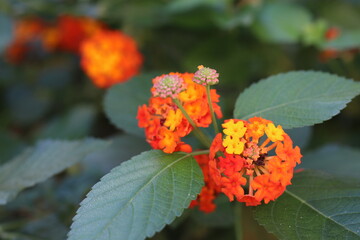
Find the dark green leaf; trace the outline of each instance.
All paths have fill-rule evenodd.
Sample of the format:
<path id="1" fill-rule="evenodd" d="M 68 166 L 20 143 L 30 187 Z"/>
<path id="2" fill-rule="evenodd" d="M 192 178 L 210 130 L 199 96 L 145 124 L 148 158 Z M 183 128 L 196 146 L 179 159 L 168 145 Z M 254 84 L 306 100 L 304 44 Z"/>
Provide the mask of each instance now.
<path id="1" fill-rule="evenodd" d="M 305 127 L 289 129 L 286 132 L 291 138 L 293 141 L 294 145 L 298 146 L 302 149 L 306 147 L 308 144 L 311 138 L 313 130 L 313 128 L 309 126 Z"/>
<path id="2" fill-rule="evenodd" d="M 7 45 L 8 47 L 8 45 L 12 39 L 13 35 L 12 36 L 13 22 L 9 16 L 2 14 L 0 14 L 0 54 Z"/>
<path id="3" fill-rule="evenodd" d="M 102 173 L 101 177 L 102 176 L 116 166 L 134 156 L 151 149 L 150 145 L 145 141 L 145 138 L 124 134 L 120 134 L 122 135 L 110 138 L 111 144 L 107 147 L 88 156 L 86 158 L 83 162 L 84 170 L 91 169 L 94 171 Z"/>
<path id="4" fill-rule="evenodd" d="M 69 141 L 47 140 L 40 141 L 33 148 L 29 148 L 24 151 L 18 156 L 0 167 L 0 204 L 4 204 L 16 196 L 18 192 L 27 187 L 29 187 L 46 179 L 81 160 L 87 155 L 101 149 L 107 145 L 106 141 L 91 139 L 87 139 L 82 141 Z"/>
<path id="5" fill-rule="evenodd" d="M 337 38 L 328 42 L 325 42 L 321 48 L 328 49 L 345 50 L 349 49 L 358 48 L 360 47 L 360 30 L 351 30 L 353 31 L 348 31 L 340 32 L 340 36 Z"/>
<path id="6" fill-rule="evenodd" d="M 310 71 L 295 71 L 270 77 L 253 85 L 244 91 L 238 98 L 236 102 L 234 113 L 235 118 L 248 119 L 255 116 L 262 117 L 273 121 L 277 124 L 281 124 L 285 128 L 293 128 L 313 125 L 325 121 L 338 114 L 346 105 L 353 98 L 360 93 L 360 83 L 356 82 L 334 75 L 326 73 Z"/>
<path id="7" fill-rule="evenodd" d="M 360 206 L 359 202 L 360 196 L 360 184 L 353 182 L 352 183 L 341 181 L 333 177 L 317 172 L 309 172 L 305 171 L 295 175 L 292 184 L 285 193 L 274 202 L 256 207 L 255 214 L 256 219 L 269 231 L 273 233 L 280 239 L 360 239 Z"/>
<path id="8" fill-rule="evenodd" d="M 111 240 L 123 239 L 121 240 L 144 239 L 148 236 L 152 236 L 156 232 L 162 229 L 165 225 L 170 223 L 187 208 L 191 200 L 196 198 L 203 184 L 202 175 L 200 168 L 192 156 L 179 153 L 169 155 L 157 150 L 152 150 L 137 156 L 115 168 L 108 174 L 103 177 L 100 182 L 95 185 L 82 203 L 74 219 L 69 236 L 68 240 L 98 240 L 102 239 Z"/>
<path id="9" fill-rule="evenodd" d="M 195 8 L 200 7 L 206 8 L 207 7 L 218 9 L 226 9 L 226 7 L 232 2 L 228 0 L 174 0 L 170 2 L 169 3 L 166 8 L 167 11 L 172 13 L 176 13 L 180 12 L 189 11 Z"/>
<path id="10" fill-rule="evenodd" d="M 10 114 L 14 122 L 18 124 L 30 124 L 38 120 L 49 110 L 51 98 L 50 93 L 46 89 L 36 88 L 32 86 L 24 84 L 18 84 L 20 85 L 15 85 L 7 89 L 5 96 L 7 106 L 10 110 Z"/>
<path id="11" fill-rule="evenodd" d="M 144 136 L 144 130 L 138 127 L 138 123 L 136 118 L 139 105 L 147 104 L 149 99 L 151 95 L 150 89 L 152 85 L 152 79 L 155 75 L 146 74 L 148 75 L 143 75 L 132 78 L 131 80 L 127 82 L 122 84 L 118 84 L 114 86 L 108 90 L 104 99 L 104 106 L 105 112 L 110 121 L 117 127 L 125 131 L 125 132 L 139 136 Z"/>
<path id="12" fill-rule="evenodd" d="M 89 134 L 89 130 L 90 131 L 95 119 L 95 108 L 89 105 L 80 105 L 75 107 L 68 113 L 64 116 L 56 118 L 51 121 L 35 135 L 38 138 L 49 138 L 68 139 L 72 139 L 84 137 Z"/>
<path id="13" fill-rule="evenodd" d="M 307 168 L 320 170 L 324 171 L 340 176 L 345 177 L 349 177 L 360 178 L 360 150 L 344 146 L 334 145 L 327 145 L 319 149 L 309 153 L 305 154 L 302 160 L 302 164 L 298 167 L 303 168 Z"/>
<path id="14" fill-rule="evenodd" d="M 192 218 L 199 224 L 204 226 L 215 227 L 228 227 L 233 225 L 234 223 L 235 216 L 234 215 L 234 210 L 231 205 L 228 198 L 224 195 L 221 195 L 215 199 L 214 203 L 216 204 L 216 208 L 214 212 L 210 213 L 205 213 L 199 210 L 196 210 L 192 211 Z"/>
<path id="15" fill-rule="evenodd" d="M 0 165 L 11 159 L 13 157 L 20 151 L 26 147 L 26 144 L 21 140 L 10 132 L 7 131 L 3 129 L 1 129 L 0 136 Z"/>
<path id="16" fill-rule="evenodd" d="M 305 9 L 299 6 L 287 3 L 273 2 L 264 5 L 260 12 L 256 23 L 253 28 L 258 37 L 267 41 L 279 43 L 290 43 L 297 42 L 305 29 L 307 25 L 311 23 L 311 16 L 309 12 Z"/>

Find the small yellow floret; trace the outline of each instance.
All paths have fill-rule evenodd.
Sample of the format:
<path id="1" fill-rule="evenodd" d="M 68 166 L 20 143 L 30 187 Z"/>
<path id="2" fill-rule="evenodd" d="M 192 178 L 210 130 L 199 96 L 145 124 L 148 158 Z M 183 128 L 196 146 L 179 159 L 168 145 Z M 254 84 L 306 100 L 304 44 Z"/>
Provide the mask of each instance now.
<path id="1" fill-rule="evenodd" d="M 164 123 L 165 126 L 169 127 L 170 132 L 171 131 L 174 131 L 177 126 L 181 123 L 182 119 L 182 114 L 180 109 L 177 109 L 176 112 L 174 110 L 170 110 L 168 113 L 166 120 Z"/>
<path id="2" fill-rule="evenodd" d="M 285 133 L 280 125 L 279 124 L 276 128 L 275 125 L 273 123 L 268 123 L 265 129 L 265 132 L 268 138 L 273 142 L 285 140 L 283 136 Z"/>
<path id="3" fill-rule="evenodd" d="M 237 138 L 239 138 L 243 137 L 247 129 L 242 121 L 238 121 L 236 124 L 232 119 L 227 122 L 223 124 L 222 125 L 223 129 L 224 127 L 223 133 L 227 135 L 227 136 L 231 136 Z"/>
<path id="4" fill-rule="evenodd" d="M 224 150 L 229 154 L 240 154 L 243 152 L 245 143 L 241 141 L 237 138 L 233 138 L 230 136 L 226 136 L 226 137 L 223 141 L 223 146 L 227 148 Z"/>

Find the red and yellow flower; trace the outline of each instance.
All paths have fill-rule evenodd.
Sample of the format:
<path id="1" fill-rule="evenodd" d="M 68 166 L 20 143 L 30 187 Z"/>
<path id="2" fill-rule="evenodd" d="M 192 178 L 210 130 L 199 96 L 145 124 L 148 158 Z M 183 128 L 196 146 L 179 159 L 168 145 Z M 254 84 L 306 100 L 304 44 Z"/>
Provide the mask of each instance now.
<path id="1" fill-rule="evenodd" d="M 138 50 L 136 43 L 132 38 L 119 31 L 103 30 L 97 32 L 91 37 L 82 42 L 80 51 L 81 55 L 81 66 L 94 83 L 96 85 L 101 88 L 106 88 L 118 83 L 126 81 L 138 73 L 142 63 L 143 59 L 141 54 Z"/>
<path id="2" fill-rule="evenodd" d="M 189 122 L 175 103 L 171 97 L 162 98 L 157 91 L 162 91 L 169 96 L 175 96 L 193 121 L 197 127 L 208 127 L 212 121 L 210 109 L 207 101 L 206 90 L 204 86 L 197 84 L 193 81 L 194 74 L 186 73 L 172 73 L 157 77 L 153 79 L 154 86 L 159 87 L 157 83 L 165 78 L 174 79 L 181 78 L 184 84 L 182 91 L 176 92 L 174 88 L 168 90 L 160 85 L 160 90 L 155 87 L 151 90 L 154 96 L 151 97 L 148 105 L 143 105 L 139 107 L 137 116 L 139 127 L 145 128 L 145 132 L 146 138 L 150 145 L 155 149 L 160 149 L 167 153 L 171 153 L 175 151 L 182 151 L 186 152 L 191 151 L 190 145 L 184 143 L 181 138 L 186 136 L 193 130 L 193 126 Z M 218 118 L 222 117 L 221 109 L 218 105 L 219 97 L 215 90 L 211 90 L 211 99 L 214 110 Z"/>
<path id="3" fill-rule="evenodd" d="M 247 206 L 253 206 L 261 204 L 261 200 L 267 203 L 279 197 L 285 190 L 287 185 L 291 184 L 295 165 L 300 163 L 301 155 L 299 147 L 294 147 L 291 138 L 284 131 L 280 125 L 275 126 L 273 122 L 259 117 L 254 117 L 246 121 L 234 119 L 227 120 L 222 125 L 223 129 L 223 133 L 219 133 L 215 138 L 210 149 L 209 174 L 215 183 L 228 198 L 231 202 L 236 198 L 237 201 L 246 203 Z"/>

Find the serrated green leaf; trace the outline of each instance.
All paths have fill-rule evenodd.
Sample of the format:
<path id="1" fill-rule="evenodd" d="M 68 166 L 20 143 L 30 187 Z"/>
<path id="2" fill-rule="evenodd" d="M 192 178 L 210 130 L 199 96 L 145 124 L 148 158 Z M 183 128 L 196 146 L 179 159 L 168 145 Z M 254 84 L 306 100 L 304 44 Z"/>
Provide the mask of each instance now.
<path id="1" fill-rule="evenodd" d="M 281 43 L 290 43 L 297 42 L 300 38 L 307 25 L 311 23 L 311 16 L 309 12 L 305 9 L 300 6 L 295 5 L 287 3 L 275 2 L 270 2 L 272 3 L 265 4 L 261 10 L 260 10 L 258 18 L 256 22 L 253 27 L 255 34 L 262 39 L 272 42 Z"/>
<path id="2" fill-rule="evenodd" d="M 13 198 L 18 192 L 27 187 L 29 187 L 44 180 L 83 159 L 87 155 L 101 149 L 107 145 L 107 141 L 92 139 L 87 139 L 80 141 L 70 141 L 48 140 L 39 141 L 34 147 L 26 149 L 18 156 L 0 167 L 0 204 L 4 204 Z"/>
<path id="3" fill-rule="evenodd" d="M 123 84 L 118 84 L 114 86 L 108 90 L 104 99 L 104 106 L 105 112 L 110 121 L 117 127 L 123 130 L 127 133 L 143 137 L 144 135 L 144 130 L 138 127 L 138 123 L 136 117 L 139 106 L 143 104 L 147 104 L 150 96 L 151 96 L 150 89 L 152 85 L 152 78 L 155 77 L 155 74 L 147 74 L 132 78 L 131 80 Z"/>
<path id="4" fill-rule="evenodd" d="M 318 172 L 305 171 L 295 175 L 292 186 L 289 186 L 286 192 L 274 202 L 260 206 L 255 208 L 255 216 L 259 223 L 264 226 L 267 230 L 273 233 L 280 239 L 335 239 L 360 239 L 360 207 L 359 203 L 360 193 L 360 184 L 355 182 L 349 183 Z"/>
<path id="5" fill-rule="evenodd" d="M 281 124 L 285 128 L 293 128 L 313 125 L 325 121 L 338 114 L 346 105 L 353 98 L 360 93 L 360 83 L 327 73 L 310 71 L 295 71 L 273 76 L 254 84 L 239 95 L 235 105 L 234 116 L 241 119 L 248 119 L 254 116 L 262 117 L 273 121 L 277 124 Z"/>
<path id="6" fill-rule="evenodd" d="M 302 164 L 298 167 L 320 170 L 325 171 L 329 173 L 343 177 L 347 177 L 360 178 L 359 171 L 360 173 L 360 149 L 357 149 L 345 146 L 330 144 L 313 151 L 304 155 L 302 159 Z"/>
<path id="7" fill-rule="evenodd" d="M 72 225 L 68 240 L 98 240 L 102 239 L 111 240 L 116 240 L 120 239 L 124 240 L 143 239 L 152 235 L 156 232 L 162 229 L 165 225 L 170 223 L 187 208 L 191 200 L 195 199 L 203 184 L 202 173 L 198 165 L 192 156 L 180 153 L 173 154 L 169 155 L 157 150 L 151 150 L 143 153 L 137 156 L 115 168 L 108 174 L 103 177 L 100 182 L 96 184 L 87 196 L 87 198 L 82 202 Z"/>

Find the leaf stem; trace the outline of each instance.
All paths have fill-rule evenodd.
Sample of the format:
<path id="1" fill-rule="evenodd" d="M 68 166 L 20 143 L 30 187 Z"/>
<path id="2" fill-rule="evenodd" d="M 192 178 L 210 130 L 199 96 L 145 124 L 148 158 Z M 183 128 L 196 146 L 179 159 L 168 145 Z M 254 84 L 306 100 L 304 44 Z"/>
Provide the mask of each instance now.
<path id="1" fill-rule="evenodd" d="M 206 88 L 207 99 L 209 107 L 211 114 L 213 124 L 215 132 L 215 134 L 218 134 L 219 132 L 217 121 L 215 117 L 215 115 L 212 103 L 211 96 L 210 85 L 207 85 Z"/>
<path id="2" fill-rule="evenodd" d="M 195 135 L 204 145 L 205 146 L 209 148 L 211 144 L 211 142 L 209 138 L 197 127 L 195 123 L 191 118 L 183 107 L 179 100 L 177 99 L 173 99 L 173 101 L 178 107 L 181 111 L 185 117 L 189 122 L 192 126 L 194 130 Z"/>
<path id="3" fill-rule="evenodd" d="M 210 150 L 198 150 L 200 151 L 196 151 L 188 154 L 190 156 L 194 156 L 198 155 L 209 154 Z"/>

